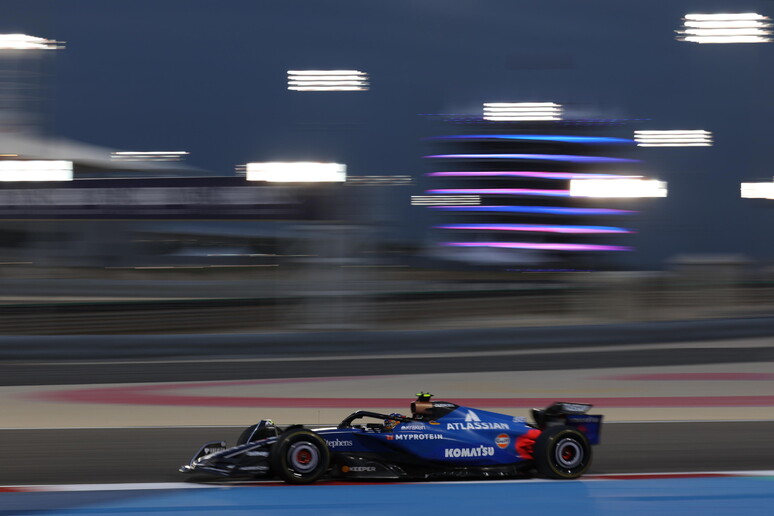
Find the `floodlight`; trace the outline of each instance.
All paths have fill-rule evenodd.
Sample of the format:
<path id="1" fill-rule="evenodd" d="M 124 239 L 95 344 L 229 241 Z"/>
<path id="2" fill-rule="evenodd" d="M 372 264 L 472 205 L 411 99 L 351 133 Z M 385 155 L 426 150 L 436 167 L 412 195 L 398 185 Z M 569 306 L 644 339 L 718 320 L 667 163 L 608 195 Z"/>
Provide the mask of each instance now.
<path id="1" fill-rule="evenodd" d="M 770 18 L 756 13 L 719 13 L 717 14 L 687 14 L 683 19 L 683 29 L 677 32 L 676 40 L 699 43 L 763 43 L 772 41 Z"/>
<path id="2" fill-rule="evenodd" d="M 552 102 L 528 102 L 526 103 L 484 103 L 483 108 L 483 119 L 491 121 L 530 121 L 561 120 L 562 106 Z"/>
<path id="3" fill-rule="evenodd" d="M 625 198 L 662 197 L 667 197 L 667 183 L 662 181 L 638 179 L 576 179 L 570 181 L 570 196 L 575 197 Z"/>
<path id="4" fill-rule="evenodd" d="M 758 182 L 754 183 L 741 183 L 741 198 L 751 198 L 770 199 L 774 200 L 774 182 Z"/>
<path id="5" fill-rule="evenodd" d="M 634 132 L 634 137 L 638 146 L 645 147 L 683 147 L 712 146 L 713 142 L 712 132 L 704 130 L 643 130 Z"/>
<path id="6" fill-rule="evenodd" d="M 297 91 L 364 91 L 369 89 L 368 76 L 365 72 L 354 70 L 288 70 L 288 90 Z"/>
<path id="7" fill-rule="evenodd" d="M 63 42 L 37 37 L 31 36 L 24 34 L 0 34 L 0 50 L 51 50 L 64 48 Z"/>
<path id="8" fill-rule="evenodd" d="M 346 182 L 346 165 L 337 163 L 303 162 L 254 162 L 246 164 L 246 180 L 254 181 L 279 182 L 283 183 L 294 182 Z"/>
<path id="9" fill-rule="evenodd" d="M 0 160 L 0 181 L 7 182 L 48 181 L 73 181 L 73 165 L 72 161 L 57 160 Z"/>

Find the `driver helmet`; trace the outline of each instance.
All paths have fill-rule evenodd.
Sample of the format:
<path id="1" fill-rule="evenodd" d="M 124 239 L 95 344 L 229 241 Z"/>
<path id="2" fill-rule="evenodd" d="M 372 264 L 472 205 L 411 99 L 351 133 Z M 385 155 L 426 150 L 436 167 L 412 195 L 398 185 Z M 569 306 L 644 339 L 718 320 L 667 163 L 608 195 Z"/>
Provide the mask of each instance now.
<path id="1" fill-rule="evenodd" d="M 402 418 L 406 417 L 398 413 L 391 413 L 388 417 L 384 422 L 384 426 L 385 430 L 392 430 L 400 423 Z"/>

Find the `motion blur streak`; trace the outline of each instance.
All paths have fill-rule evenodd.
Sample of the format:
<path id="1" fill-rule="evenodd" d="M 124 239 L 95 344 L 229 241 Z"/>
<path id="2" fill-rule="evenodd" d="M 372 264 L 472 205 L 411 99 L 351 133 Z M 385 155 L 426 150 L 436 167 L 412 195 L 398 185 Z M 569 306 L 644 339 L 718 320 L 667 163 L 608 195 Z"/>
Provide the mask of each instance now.
<path id="1" fill-rule="evenodd" d="M 425 196 L 411 196 L 411 205 L 418 205 L 433 206 L 444 205 L 480 205 L 480 196 L 476 195 L 427 195 Z"/>
<path id="2" fill-rule="evenodd" d="M 288 70 L 288 90 L 299 91 L 363 91 L 368 90 L 368 77 L 366 73 L 356 70 Z"/>
<path id="3" fill-rule="evenodd" d="M 0 34 L 0 50 L 51 50 L 64 48 L 61 42 L 56 41 L 24 34 Z"/>
<path id="4" fill-rule="evenodd" d="M 540 243 L 518 242 L 447 242 L 440 245 L 455 247 L 486 247 L 495 248 L 518 249 L 552 250 L 561 251 L 631 251 L 632 247 L 601 245 L 564 243 Z"/>
<path id="5" fill-rule="evenodd" d="M 619 233 L 632 233 L 632 230 L 618 227 L 596 226 L 547 225 L 537 224 L 533 225 L 521 224 L 453 224 L 447 225 L 435 226 L 440 229 L 454 229 L 463 230 L 467 229 L 478 230 L 511 231 L 540 232 L 570 234 L 596 234 Z"/>
<path id="6" fill-rule="evenodd" d="M 597 208 L 574 208 L 558 207 L 536 206 L 481 206 L 467 207 L 445 206 L 434 206 L 433 209 L 449 211 L 471 211 L 494 212 L 533 213 L 538 213 L 562 215 L 629 215 L 638 213 L 636 211 L 628 210 Z"/>
<path id="7" fill-rule="evenodd" d="M 712 132 L 704 130 L 641 130 L 634 133 L 635 140 L 640 147 L 681 147 L 704 146 L 712 146 L 713 143 Z"/>
<path id="8" fill-rule="evenodd" d="M 562 106 L 552 102 L 527 102 L 525 103 L 484 103 L 483 112 L 483 119 L 491 121 L 538 121 L 561 120 Z"/>
<path id="9" fill-rule="evenodd" d="M 367 175 L 365 176 L 348 176 L 346 180 L 346 185 L 351 186 L 372 186 L 395 185 L 410 185 L 413 181 L 411 175 L 386 175 L 382 176 L 378 175 Z"/>
<path id="10" fill-rule="evenodd" d="M 553 161 L 601 163 L 636 163 L 640 160 L 622 158 L 593 156 L 571 155 L 549 154 L 516 154 L 504 153 L 502 154 L 454 154 L 432 155 L 425 156 L 425 158 L 448 159 L 499 159 L 522 160 L 538 160 Z"/>
<path id="11" fill-rule="evenodd" d="M 676 39 L 682 41 L 700 43 L 765 43 L 771 41 L 771 24 L 768 17 L 755 13 L 719 13 L 717 14 L 687 14 L 683 19 L 683 29 L 678 31 Z"/>
<path id="12" fill-rule="evenodd" d="M 667 197 L 668 190 L 666 182 L 654 180 L 630 179 L 574 179 L 570 181 L 570 197 L 624 198 Z"/>
<path id="13" fill-rule="evenodd" d="M 596 174 L 561 172 L 516 171 L 475 171 L 471 172 L 433 172 L 425 175 L 439 177 L 532 177 L 536 178 L 565 180 L 572 179 L 606 179 L 629 178 L 638 178 L 642 176 L 607 174 Z"/>
<path id="14" fill-rule="evenodd" d="M 111 153 L 111 159 L 118 161 L 180 161 L 190 153 L 183 151 L 119 151 Z"/>
<path id="15" fill-rule="evenodd" d="M 71 161 L 57 160 L 4 160 L 0 162 L 0 181 L 7 182 L 42 181 L 73 181 L 73 164 Z"/>
<path id="16" fill-rule="evenodd" d="M 762 182 L 754 183 L 741 183 L 741 198 L 747 198 L 774 199 L 774 182 Z"/>
<path id="17" fill-rule="evenodd" d="M 570 195 L 569 190 L 524 189 L 500 188 L 494 189 L 444 189 L 428 190 L 427 193 L 438 194 L 481 194 L 504 195 L 518 195 L 543 196 L 566 197 Z"/>
<path id="18" fill-rule="evenodd" d="M 346 165 L 337 163 L 299 162 L 254 162 L 246 164 L 247 181 L 286 182 L 346 182 Z"/>
<path id="19" fill-rule="evenodd" d="M 621 138 L 603 137 L 572 136 L 554 135 L 501 135 L 495 134 L 485 135 L 458 135 L 444 136 L 431 138 L 431 140 L 515 140 L 544 141 L 591 144 L 632 144 L 633 140 Z"/>

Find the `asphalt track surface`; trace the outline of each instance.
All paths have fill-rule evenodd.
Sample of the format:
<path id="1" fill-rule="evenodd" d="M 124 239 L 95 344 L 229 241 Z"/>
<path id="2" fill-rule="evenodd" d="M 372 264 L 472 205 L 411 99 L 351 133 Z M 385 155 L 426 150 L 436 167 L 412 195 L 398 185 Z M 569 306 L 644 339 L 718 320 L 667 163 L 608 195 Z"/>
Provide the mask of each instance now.
<path id="1" fill-rule="evenodd" d="M 693 343 L 689 346 L 641 345 L 618 346 L 613 349 L 573 348 L 554 349 L 549 353 L 538 350 L 515 354 L 493 352 L 489 354 L 468 354 L 389 355 L 377 357 L 365 355 L 338 360 L 329 354 L 312 357 L 277 359 L 277 357 L 186 360 L 47 362 L 10 361 L 0 362 L 0 385 L 60 385 L 151 382 L 217 381 L 222 380 L 288 378 L 332 376 L 453 373 L 459 372 L 521 371 L 662 366 L 701 364 L 759 362 L 774 362 L 774 339 L 767 345 L 720 347 L 707 343 Z"/>
<path id="2" fill-rule="evenodd" d="M 760 362 L 774 362 L 774 342 L 765 341 L 756 343 L 740 342 L 733 346 L 716 345 L 710 341 L 680 345 L 634 345 L 610 347 L 606 349 L 572 348 L 509 353 L 428 355 L 360 356 L 343 360 L 323 353 L 316 357 L 302 357 L 205 360 L 42 362 L 0 362 L 0 385 L 62 385 L 137 382 L 167 382 L 335 376 L 503 371 L 560 370 L 700 364 Z M 224 439 L 234 443 L 241 429 L 232 427 L 184 427 L 180 428 L 121 428 L 0 430 L 0 485 L 85 483 L 158 482 L 178 481 L 186 477 L 176 471 L 206 441 Z M 753 422 L 679 422 L 617 423 L 605 425 L 590 473 L 609 473 L 768 470 L 774 470 L 773 421 Z M 202 425 L 217 424 L 208 417 L 206 407 L 200 409 Z"/>
<path id="3" fill-rule="evenodd" d="M 178 467 L 188 460 L 205 441 L 223 439 L 233 443 L 242 429 L 233 427 L 176 428 L 0 430 L 0 452 L 4 465 L 0 470 L 0 485 L 27 485 L 89 483 L 170 482 L 185 480 L 186 476 L 177 472 Z M 602 443 L 594 449 L 595 456 L 590 474 L 705 471 L 770 470 L 774 467 L 774 451 L 770 437 L 774 432 L 774 422 L 613 423 L 603 427 Z"/>

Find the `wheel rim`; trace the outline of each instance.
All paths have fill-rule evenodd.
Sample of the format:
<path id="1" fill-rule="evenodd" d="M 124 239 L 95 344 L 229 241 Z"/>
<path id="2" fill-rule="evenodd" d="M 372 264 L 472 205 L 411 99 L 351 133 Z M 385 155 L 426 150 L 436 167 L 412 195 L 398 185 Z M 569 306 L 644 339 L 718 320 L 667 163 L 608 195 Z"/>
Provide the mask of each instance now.
<path id="1" fill-rule="evenodd" d="M 559 441 L 556 446 L 555 451 L 555 459 L 557 464 L 563 468 L 568 469 L 573 469 L 581 465 L 584 457 L 583 449 L 578 441 L 570 438 L 566 438 Z"/>
<path id="2" fill-rule="evenodd" d="M 305 441 L 292 444 L 288 450 L 288 455 L 289 463 L 292 469 L 300 473 L 307 473 L 316 469 L 320 461 L 320 456 L 319 451 L 315 445 Z"/>

